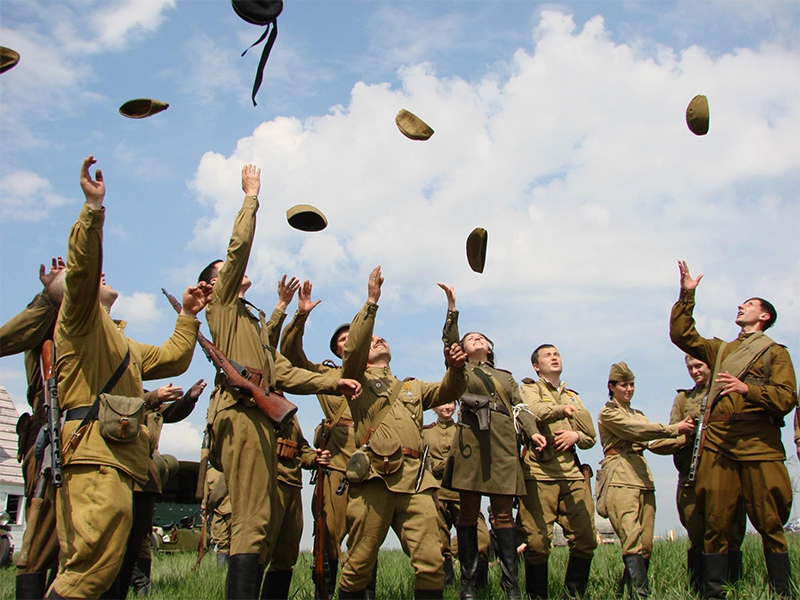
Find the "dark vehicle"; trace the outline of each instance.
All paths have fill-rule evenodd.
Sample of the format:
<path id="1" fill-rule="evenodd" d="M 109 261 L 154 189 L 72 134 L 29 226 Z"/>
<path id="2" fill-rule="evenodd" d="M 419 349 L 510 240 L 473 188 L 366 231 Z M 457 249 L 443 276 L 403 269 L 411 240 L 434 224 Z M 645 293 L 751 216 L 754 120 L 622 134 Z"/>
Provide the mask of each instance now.
<path id="1" fill-rule="evenodd" d="M 4 511 L 0 513 L 0 567 L 11 566 L 14 548 L 10 532 L 11 528 L 10 526 L 11 520 L 9 513 Z"/>
<path id="2" fill-rule="evenodd" d="M 201 538 L 202 520 L 200 503 L 196 501 L 195 495 L 198 481 L 199 463 L 194 461 L 179 461 L 179 471 L 169 479 L 164 487 L 163 492 L 156 501 L 151 542 L 152 550 L 169 553 L 185 551 L 197 552 Z"/>

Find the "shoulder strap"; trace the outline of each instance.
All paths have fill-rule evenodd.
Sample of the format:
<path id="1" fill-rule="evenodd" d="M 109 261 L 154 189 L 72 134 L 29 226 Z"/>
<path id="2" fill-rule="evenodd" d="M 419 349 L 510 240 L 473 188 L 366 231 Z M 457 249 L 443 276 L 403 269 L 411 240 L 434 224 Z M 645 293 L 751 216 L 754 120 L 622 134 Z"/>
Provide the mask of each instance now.
<path id="1" fill-rule="evenodd" d="M 390 395 L 389 400 L 373 421 L 367 432 L 362 445 L 366 445 L 394 404 L 398 397 L 403 386 L 403 382 L 396 380 L 396 384 Z"/>
<path id="2" fill-rule="evenodd" d="M 485 372 L 478 366 L 474 371 L 478 377 L 483 382 L 490 394 L 500 398 L 511 416 L 512 410 L 510 399 L 506 395 L 505 391 L 502 386 L 496 386 L 494 382 L 495 380 L 494 376 Z"/>
<path id="3" fill-rule="evenodd" d="M 121 363 L 101 391 L 96 398 L 89 411 L 76 429 L 76 431 L 81 428 L 89 422 L 97 418 L 99 410 L 99 396 L 102 394 L 109 393 L 119 380 L 129 364 L 130 356 L 130 349 L 129 347 Z"/>
<path id="4" fill-rule="evenodd" d="M 332 433 L 334 427 L 336 427 L 343 415 L 348 405 L 348 401 L 345 396 L 339 408 L 335 412 L 333 417 L 330 422 L 331 423 L 326 440 L 329 438 Z"/>

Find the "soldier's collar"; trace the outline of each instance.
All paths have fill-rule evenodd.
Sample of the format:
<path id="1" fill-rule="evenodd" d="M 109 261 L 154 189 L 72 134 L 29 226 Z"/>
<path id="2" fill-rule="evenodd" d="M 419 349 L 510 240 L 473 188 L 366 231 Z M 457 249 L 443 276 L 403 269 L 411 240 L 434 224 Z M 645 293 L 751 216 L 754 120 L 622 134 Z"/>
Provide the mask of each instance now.
<path id="1" fill-rule="evenodd" d="M 453 418 L 451 416 L 451 418 L 445 421 L 439 420 L 435 423 L 439 426 L 444 427 L 449 427 L 454 425 L 455 423 Z"/>

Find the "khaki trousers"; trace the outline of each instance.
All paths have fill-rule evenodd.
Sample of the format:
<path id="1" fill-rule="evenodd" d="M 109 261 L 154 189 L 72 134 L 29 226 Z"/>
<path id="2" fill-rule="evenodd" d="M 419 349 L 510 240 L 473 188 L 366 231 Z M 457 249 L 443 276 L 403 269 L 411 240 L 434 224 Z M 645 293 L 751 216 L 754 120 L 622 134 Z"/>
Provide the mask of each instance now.
<path id="1" fill-rule="evenodd" d="M 272 422 L 257 407 L 247 407 L 241 402 L 216 413 L 212 427 L 213 451 L 222 468 L 231 501 L 230 540 L 230 555 L 243 554 L 259 554 L 259 564 L 266 564 L 271 556 L 277 523 L 272 518 L 272 502 L 275 495 L 277 464 L 275 449 L 275 431 Z"/>
<path id="2" fill-rule="evenodd" d="M 432 489 L 415 494 L 391 492 L 381 478 L 373 478 L 351 488 L 347 512 L 348 529 L 347 552 L 340 579 L 340 589 L 350 592 L 364 590 L 369 580 L 381 546 L 390 527 L 395 531 L 415 571 L 415 589 L 441 590 L 444 584 L 443 561 L 440 538 L 436 520 L 436 509 Z"/>
<path id="3" fill-rule="evenodd" d="M 734 548 L 739 532 L 738 526 L 742 504 L 751 522 L 762 538 L 764 553 L 786 553 L 788 548 L 783 528 L 791 514 L 792 496 L 791 481 L 783 461 L 737 461 L 705 449 L 700 462 L 697 481 L 697 502 L 703 507 L 705 518 L 704 553 L 725 553 Z"/>
<path id="4" fill-rule="evenodd" d="M 558 522 L 562 527 L 569 546 L 571 556 L 586 559 L 591 559 L 597 544 L 594 522 L 594 502 L 591 493 L 584 480 L 566 480 L 548 481 L 526 480 L 526 496 L 521 498 L 519 516 L 526 535 L 527 547 L 525 551 L 525 559 L 528 564 L 539 565 L 547 563 L 551 550 L 554 523 Z"/>
<path id="5" fill-rule="evenodd" d="M 690 543 L 690 551 L 704 552 L 705 520 L 703 514 L 703 507 L 698 504 L 695 486 L 693 484 L 688 486 L 678 486 L 677 491 L 677 505 L 680 521 L 686 530 Z M 746 531 L 747 517 L 742 503 L 734 525 L 729 531 L 728 542 L 729 550 L 734 551 L 740 550 Z"/>
<path id="6" fill-rule="evenodd" d="M 110 587 L 121 567 L 132 522 L 132 505 L 133 481 L 131 477 L 114 467 L 99 465 L 69 465 L 64 467 L 64 485 L 56 492 L 57 528 L 60 547 L 59 572 L 51 588 L 63 598 L 97 598 Z"/>
<path id="7" fill-rule="evenodd" d="M 442 554 L 445 559 L 452 558 L 457 555 L 457 540 L 454 548 L 451 547 L 451 529 L 457 525 L 460 508 L 460 504 L 458 500 L 445 500 L 437 499 L 437 519 L 442 545 Z M 482 511 L 479 515 L 477 524 L 478 538 L 478 554 L 479 560 L 489 560 L 490 536 Z"/>
<path id="8" fill-rule="evenodd" d="M 278 549 L 273 555 L 268 571 L 291 571 L 298 559 L 300 543 L 303 529 L 303 521 L 301 488 L 289 485 L 278 480 L 276 499 L 273 506 L 273 517 L 279 525 L 274 544 L 274 548 Z"/>
<path id="9" fill-rule="evenodd" d="M 345 473 L 332 470 L 325 478 L 324 491 L 324 502 L 326 529 L 326 553 L 329 560 L 341 560 L 341 546 L 347 533 L 347 508 L 349 496 L 349 486 L 345 488 L 345 492 L 341 495 L 336 495 L 336 491 Z"/>
<path id="10" fill-rule="evenodd" d="M 211 517 L 210 536 L 213 542 L 216 546 L 216 552 L 229 554 L 230 550 L 230 525 L 231 517 L 230 513 L 224 514 L 213 511 Z"/>
<path id="11" fill-rule="evenodd" d="M 650 559 L 652 553 L 656 503 L 654 490 L 647 490 L 636 488 L 617 486 L 609 486 L 607 502 L 608 510 L 608 517 L 615 532 L 620 539 L 622 556 L 640 554 L 646 559 Z"/>

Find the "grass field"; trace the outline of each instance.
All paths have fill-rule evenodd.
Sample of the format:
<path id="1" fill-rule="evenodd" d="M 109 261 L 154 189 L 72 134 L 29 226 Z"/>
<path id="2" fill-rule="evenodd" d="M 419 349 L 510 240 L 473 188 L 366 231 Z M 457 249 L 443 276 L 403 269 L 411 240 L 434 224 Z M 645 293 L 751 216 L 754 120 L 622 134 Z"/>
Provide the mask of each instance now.
<path id="1" fill-rule="evenodd" d="M 153 600 L 224 599 L 225 572 L 216 568 L 214 554 L 208 555 L 197 570 L 191 570 L 197 556 L 187 553 L 172 555 L 155 555 L 153 562 L 153 588 L 149 598 Z M 688 583 L 685 570 L 686 540 L 656 542 L 650 570 L 650 580 L 654 599 L 693 599 L 698 597 L 687 591 Z M 401 551 L 383 551 L 379 559 L 377 597 L 388 599 L 413 598 L 413 571 L 407 558 Z M 767 600 L 774 597 L 768 590 L 765 567 L 759 537 L 750 535 L 745 541 L 743 579 L 728 595 L 733 600 Z M 619 545 L 605 545 L 598 549 L 593 562 L 587 597 L 594 599 L 614 598 L 622 570 Z M 314 597 L 310 568 L 312 557 L 307 553 L 303 553 L 295 569 L 290 596 L 297 600 L 310 599 Z M 567 548 L 555 548 L 550 561 L 549 591 L 552 598 L 560 598 L 562 582 L 568 556 Z M 14 598 L 14 569 L 7 568 L 0 571 L 0 600 Z M 488 599 L 503 598 L 499 584 L 500 569 L 494 564 L 490 569 L 489 584 L 482 597 Z M 800 534 L 789 534 L 790 549 L 795 581 L 800 583 Z M 458 586 L 446 588 L 444 596 L 446 600 L 457 600 L 459 596 Z M 521 571 L 521 586 L 524 591 L 524 567 Z"/>

